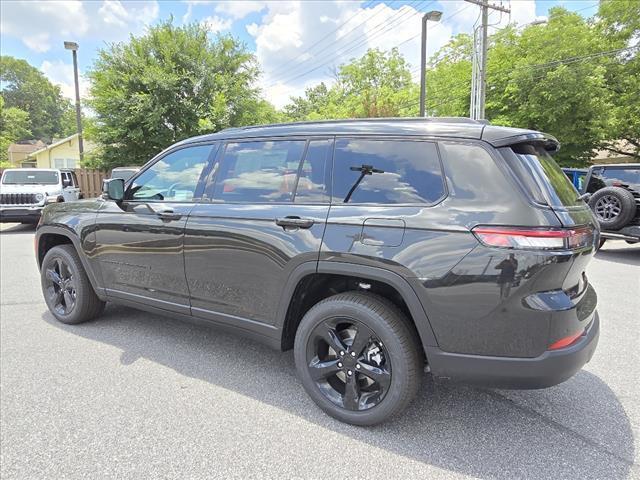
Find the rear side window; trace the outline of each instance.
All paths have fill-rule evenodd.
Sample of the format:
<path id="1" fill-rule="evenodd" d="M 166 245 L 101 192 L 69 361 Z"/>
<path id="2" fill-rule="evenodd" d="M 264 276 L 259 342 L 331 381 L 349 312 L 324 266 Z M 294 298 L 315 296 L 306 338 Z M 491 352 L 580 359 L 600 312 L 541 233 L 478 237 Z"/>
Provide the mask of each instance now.
<path id="1" fill-rule="evenodd" d="M 432 204 L 444 196 L 444 188 L 442 174 L 436 146 L 433 142 L 408 140 L 337 139 L 335 149 L 332 199 L 334 203 L 355 203 L 390 204 L 419 203 Z"/>
<path id="2" fill-rule="evenodd" d="M 295 190 L 298 173 L 306 142 L 301 140 L 285 141 L 260 141 L 228 143 L 218 169 L 213 198 L 224 201 L 256 203 L 273 202 L 291 202 Z"/>
<path id="3" fill-rule="evenodd" d="M 504 155 L 511 168 L 535 202 L 554 207 L 568 207 L 582 205 L 582 201 L 578 199 L 579 195 L 573 184 L 551 156 L 542 146 L 526 144 L 521 144 L 510 147 L 514 155 Z"/>

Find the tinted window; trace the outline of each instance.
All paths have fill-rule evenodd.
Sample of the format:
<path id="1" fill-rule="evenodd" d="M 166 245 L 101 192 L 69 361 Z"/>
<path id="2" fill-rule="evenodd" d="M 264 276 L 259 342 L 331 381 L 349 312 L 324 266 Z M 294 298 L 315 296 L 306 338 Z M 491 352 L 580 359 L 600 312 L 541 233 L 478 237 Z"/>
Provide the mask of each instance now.
<path id="1" fill-rule="evenodd" d="M 193 199 L 198 182 L 213 147 L 208 145 L 180 149 L 167 155 L 156 162 L 139 176 L 131 185 L 127 192 L 127 198 L 135 200 L 176 201 L 189 201 Z"/>
<path id="2" fill-rule="evenodd" d="M 304 151 L 305 141 L 263 141 L 232 143 L 227 144 L 223 157 L 219 165 L 214 193 L 214 198 L 225 201 L 254 203 L 291 201 L 296 182 L 301 159 Z"/>
<path id="3" fill-rule="evenodd" d="M 54 185 L 59 183 L 58 173 L 54 171 L 40 171 L 28 170 L 24 171 L 16 170 L 8 170 L 3 173 L 2 180 L 2 184 L 39 184 Z"/>
<path id="4" fill-rule="evenodd" d="M 329 183 L 328 175 L 329 171 L 328 165 L 331 151 L 332 141 L 328 140 L 314 140 L 309 142 L 304 160 L 300 169 L 300 175 L 295 196 L 295 203 L 317 203 L 327 201 L 326 190 Z"/>
<path id="5" fill-rule="evenodd" d="M 406 203 L 432 203 L 443 197 L 444 191 L 441 170 L 435 143 L 422 141 L 393 140 L 340 139 L 336 141 L 333 198 L 333 202 L 368 203 L 397 204 Z"/>

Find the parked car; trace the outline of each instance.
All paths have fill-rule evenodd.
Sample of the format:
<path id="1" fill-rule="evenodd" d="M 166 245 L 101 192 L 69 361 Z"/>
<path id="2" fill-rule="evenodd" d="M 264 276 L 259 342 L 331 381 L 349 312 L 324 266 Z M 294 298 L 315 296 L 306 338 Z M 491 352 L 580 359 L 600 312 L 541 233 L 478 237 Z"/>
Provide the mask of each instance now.
<path id="1" fill-rule="evenodd" d="M 616 239 L 625 240 L 630 243 L 640 242 L 640 164 L 611 164 L 607 165 L 594 165 L 589 168 L 582 193 L 590 194 L 589 204 L 594 212 L 602 230 L 601 234 L 600 247 L 608 239 Z"/>
<path id="2" fill-rule="evenodd" d="M 112 169 L 110 178 L 119 178 L 124 179 L 125 183 L 139 171 L 141 167 L 117 167 Z"/>
<path id="3" fill-rule="evenodd" d="M 70 170 L 27 168 L 16 168 L 3 171 L 0 183 L 0 222 L 10 222 L 33 223 L 37 222 L 44 207 L 50 203 L 75 201 L 81 198 L 81 193 L 75 173 Z"/>
<path id="4" fill-rule="evenodd" d="M 296 367 L 304 388 L 321 409 L 344 422 L 372 426 L 402 411 L 417 393 L 425 368 L 435 377 L 509 388 L 543 388 L 565 381 L 591 359 L 600 334 L 596 295 L 584 272 L 598 242 L 598 226 L 592 213 L 550 155 L 559 147 L 554 137 L 533 131 L 493 126 L 466 119 L 419 119 L 333 121 L 236 128 L 179 142 L 153 158 L 126 185 L 120 178 L 104 181 L 104 198 L 47 206 L 36 233 L 36 253 L 45 300 L 55 319 L 71 325 L 99 317 L 107 301 L 188 320 L 221 326 L 283 350 L 293 349 Z"/>
<path id="5" fill-rule="evenodd" d="M 582 191 L 585 178 L 587 174 L 588 170 L 579 168 L 562 168 L 563 171 L 571 181 L 575 187 L 577 191 Z"/>

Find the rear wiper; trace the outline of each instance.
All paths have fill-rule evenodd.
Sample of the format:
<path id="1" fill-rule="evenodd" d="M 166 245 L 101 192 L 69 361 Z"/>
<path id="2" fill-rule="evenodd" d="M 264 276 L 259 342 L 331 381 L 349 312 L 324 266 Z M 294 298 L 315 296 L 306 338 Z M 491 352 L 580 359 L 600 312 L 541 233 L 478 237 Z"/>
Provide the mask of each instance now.
<path id="1" fill-rule="evenodd" d="M 385 173 L 384 170 L 374 168 L 372 165 L 364 165 L 359 166 L 351 166 L 350 169 L 352 171 L 359 171 L 361 172 L 359 177 L 353 185 L 344 199 L 343 203 L 347 203 L 356 189 L 359 185 L 366 175 L 371 175 L 374 173 Z"/>

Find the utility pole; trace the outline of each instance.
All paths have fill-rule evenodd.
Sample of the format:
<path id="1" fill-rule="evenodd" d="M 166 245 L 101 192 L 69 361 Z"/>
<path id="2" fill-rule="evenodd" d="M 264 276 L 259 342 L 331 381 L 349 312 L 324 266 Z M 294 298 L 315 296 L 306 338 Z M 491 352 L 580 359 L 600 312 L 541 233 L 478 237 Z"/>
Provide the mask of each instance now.
<path id="1" fill-rule="evenodd" d="M 473 46 L 473 65 L 471 94 L 470 115 L 472 119 L 484 119 L 485 113 L 486 79 L 487 48 L 488 46 L 488 15 L 489 9 L 500 11 L 506 13 L 510 13 L 510 9 L 499 5 L 491 4 L 486 0 L 464 0 L 470 3 L 481 6 L 481 24 L 479 28 L 474 29 Z M 480 29 L 480 34 L 477 30 Z"/>
<path id="2" fill-rule="evenodd" d="M 84 158 L 83 137 L 82 133 L 81 112 L 78 72 L 77 57 L 77 51 L 79 47 L 76 42 L 65 41 L 64 44 L 65 49 L 72 51 L 74 74 L 76 105 L 76 117 L 78 137 L 79 153 L 81 164 Z"/>

